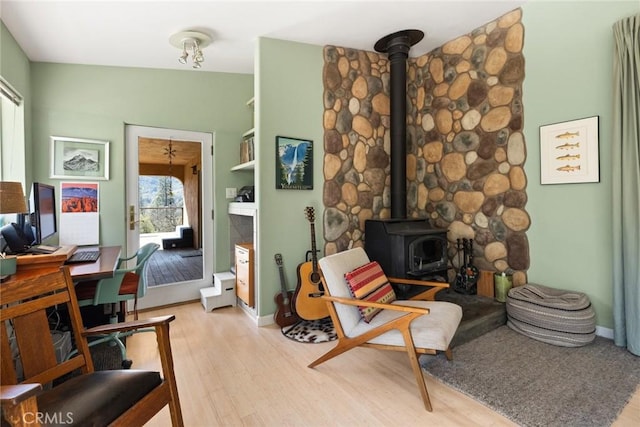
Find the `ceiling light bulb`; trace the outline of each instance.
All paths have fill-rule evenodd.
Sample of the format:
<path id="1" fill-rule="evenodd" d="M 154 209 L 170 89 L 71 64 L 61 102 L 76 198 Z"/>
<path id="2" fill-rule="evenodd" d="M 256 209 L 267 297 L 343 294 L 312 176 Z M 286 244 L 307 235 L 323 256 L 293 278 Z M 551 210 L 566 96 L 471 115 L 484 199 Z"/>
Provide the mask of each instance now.
<path id="1" fill-rule="evenodd" d="M 186 48 L 186 41 L 183 41 L 183 49 L 182 54 L 179 58 L 179 62 L 182 64 L 186 64 L 188 55 Z"/>
<path id="2" fill-rule="evenodd" d="M 202 52 L 201 50 L 197 50 L 194 56 L 194 61 L 198 62 L 202 62 L 204 61 L 204 57 Z"/>
<path id="3" fill-rule="evenodd" d="M 200 62 L 194 61 L 193 67 L 194 69 L 198 69 L 202 67 L 201 66 Z"/>

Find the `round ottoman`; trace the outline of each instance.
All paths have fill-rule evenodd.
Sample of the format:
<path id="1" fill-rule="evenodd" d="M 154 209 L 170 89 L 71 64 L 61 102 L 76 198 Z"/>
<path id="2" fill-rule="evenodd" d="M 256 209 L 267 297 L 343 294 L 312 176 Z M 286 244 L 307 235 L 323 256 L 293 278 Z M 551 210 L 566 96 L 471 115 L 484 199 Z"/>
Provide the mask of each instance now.
<path id="1" fill-rule="evenodd" d="M 537 284 L 530 283 L 523 286 L 513 288 L 509 291 L 506 302 L 507 324 L 510 328 L 531 338 L 554 345 L 569 347 L 577 347 L 586 345 L 595 339 L 595 313 L 588 297 L 583 293 L 552 288 Z"/>

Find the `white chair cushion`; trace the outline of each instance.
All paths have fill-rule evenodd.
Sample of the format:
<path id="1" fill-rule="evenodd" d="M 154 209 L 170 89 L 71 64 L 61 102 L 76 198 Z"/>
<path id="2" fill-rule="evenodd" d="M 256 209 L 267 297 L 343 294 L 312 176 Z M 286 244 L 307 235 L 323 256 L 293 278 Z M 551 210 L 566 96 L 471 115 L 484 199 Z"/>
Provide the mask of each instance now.
<path id="1" fill-rule="evenodd" d="M 457 329 L 462 317 L 462 307 L 452 303 L 439 301 L 423 301 L 401 300 L 391 304 L 404 305 L 430 309 L 430 313 L 416 318 L 411 324 L 410 328 L 415 346 L 421 348 L 426 348 L 443 351 L 447 349 Z M 358 336 L 376 327 L 386 324 L 390 321 L 406 314 L 404 312 L 389 310 L 383 310 L 369 322 L 360 321 L 349 331 L 344 333 L 349 337 Z M 404 346 L 404 339 L 399 330 L 393 329 L 369 341 L 369 343 L 398 346 Z"/>
<path id="2" fill-rule="evenodd" d="M 366 264 L 370 261 L 366 253 L 362 248 L 359 247 L 327 256 L 319 260 L 319 265 L 321 269 L 330 295 L 337 297 L 353 298 L 346 283 L 345 274 L 361 266 Z M 335 304 L 336 310 L 345 334 L 348 334 L 351 329 L 360 322 L 361 316 L 357 306 L 349 306 L 342 304 Z"/>

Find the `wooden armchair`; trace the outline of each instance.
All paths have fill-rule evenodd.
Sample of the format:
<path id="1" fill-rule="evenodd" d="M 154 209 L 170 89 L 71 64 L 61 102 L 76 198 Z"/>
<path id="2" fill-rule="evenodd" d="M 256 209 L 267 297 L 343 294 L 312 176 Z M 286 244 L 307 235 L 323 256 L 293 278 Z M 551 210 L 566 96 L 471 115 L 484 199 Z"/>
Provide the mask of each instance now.
<path id="1" fill-rule="evenodd" d="M 415 298 L 433 300 L 436 292 L 447 287 L 447 283 L 431 282 L 401 279 L 398 283 L 427 286 L 426 290 L 410 300 L 397 300 L 389 303 L 377 302 L 366 298 L 358 299 L 351 296 L 353 291 L 349 289 L 347 278 L 371 262 L 362 247 L 349 250 L 328 256 L 320 260 L 319 264 L 322 271 L 325 294 L 322 298 L 326 299 L 330 315 L 337 333 L 338 341 L 335 347 L 308 366 L 312 368 L 358 346 L 375 348 L 385 350 L 403 351 L 407 353 L 425 406 L 429 412 L 432 408 L 423 374 L 418 358 L 422 354 L 434 354 L 438 351 L 444 351 L 448 359 L 451 359 L 450 343 L 462 318 L 462 309 L 458 305 L 446 302 L 415 300 Z M 398 279 L 386 278 L 380 270 L 374 281 L 393 282 Z M 380 310 L 371 318 L 362 312 L 368 309 Z M 357 286 L 363 289 L 369 286 L 364 280 L 358 279 Z M 369 295 L 380 295 L 384 287 L 380 287 Z"/>
<path id="2" fill-rule="evenodd" d="M 103 426 L 142 426 L 168 403 L 173 427 L 183 425 L 169 337 L 169 324 L 175 316 L 167 316 L 103 326 L 84 330 L 72 280 L 67 267 L 28 271 L 0 286 L 1 351 L 0 378 L 2 386 L 0 391 L 3 417 L 12 426 L 33 426 L 59 424 Z M 95 371 L 86 337 L 136 329 L 151 326 L 156 331 L 163 377 L 158 372 L 130 370 Z M 78 351 L 74 357 L 59 362 L 49 328 L 48 311 L 63 304 L 68 310 L 73 335 Z M 64 375 L 72 377 L 52 387 Z M 69 375 L 79 371 L 78 376 Z"/>

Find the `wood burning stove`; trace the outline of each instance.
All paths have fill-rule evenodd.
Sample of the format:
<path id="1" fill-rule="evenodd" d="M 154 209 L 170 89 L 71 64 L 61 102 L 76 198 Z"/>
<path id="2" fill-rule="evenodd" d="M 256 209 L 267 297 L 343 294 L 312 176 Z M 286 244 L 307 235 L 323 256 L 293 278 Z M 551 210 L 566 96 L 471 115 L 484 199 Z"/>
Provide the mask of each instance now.
<path id="1" fill-rule="evenodd" d="M 448 262 L 447 251 L 447 230 L 433 228 L 427 219 L 372 219 L 365 222 L 365 250 L 371 259 L 378 262 L 387 275 L 394 277 L 420 279 L 432 279 L 440 276 L 446 278 Z"/>
<path id="2" fill-rule="evenodd" d="M 386 36 L 379 40 L 374 47 L 377 52 L 387 52 L 390 63 L 390 105 L 391 109 L 390 120 L 391 141 L 390 148 L 391 153 L 390 176 L 391 219 L 370 219 L 365 222 L 365 250 L 371 259 L 378 262 L 387 275 L 400 278 L 447 280 L 448 257 L 447 252 L 447 230 L 433 228 L 427 219 L 406 219 L 406 62 L 410 48 L 424 38 L 424 33 L 419 30 L 403 30 Z M 399 293 L 401 298 L 408 297 L 408 285 L 395 285 L 394 289 Z"/>

